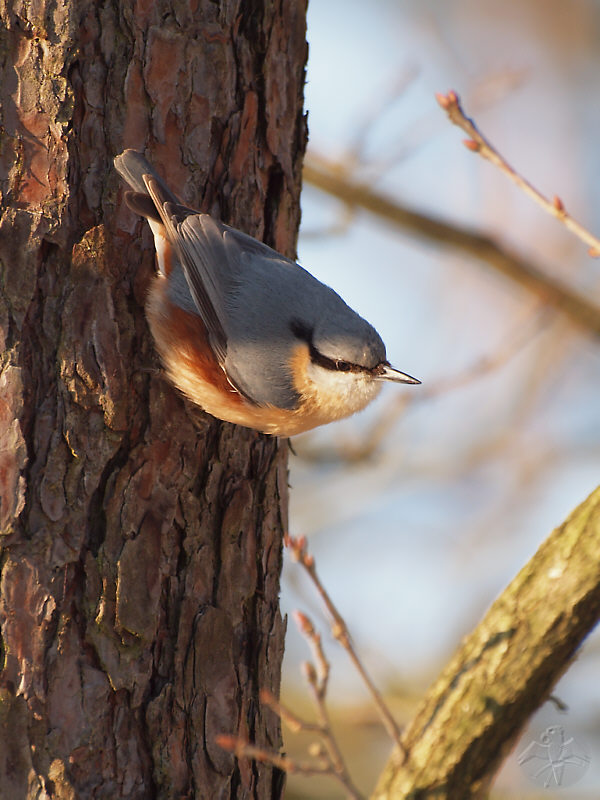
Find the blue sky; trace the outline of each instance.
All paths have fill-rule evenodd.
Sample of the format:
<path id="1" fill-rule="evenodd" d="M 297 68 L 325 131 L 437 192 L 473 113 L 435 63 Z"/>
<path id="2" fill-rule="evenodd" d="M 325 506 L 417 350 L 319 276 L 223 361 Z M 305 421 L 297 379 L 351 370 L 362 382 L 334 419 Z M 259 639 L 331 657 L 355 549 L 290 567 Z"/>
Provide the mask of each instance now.
<path id="1" fill-rule="evenodd" d="M 513 357 L 478 380 L 411 406 L 389 431 L 384 446 L 370 462 L 355 464 L 313 462 L 302 454 L 358 440 L 397 397 L 420 388 L 389 386 L 380 400 L 360 416 L 297 439 L 298 458 L 291 458 L 291 528 L 308 535 L 324 580 L 343 611 L 374 673 L 384 682 L 396 672 L 430 677 L 546 536 L 597 485 L 600 472 L 600 350 L 596 340 L 553 315 L 543 316 L 539 301 L 476 261 L 416 241 L 361 213 L 352 217 L 344 234 L 326 235 L 327 227 L 344 221 L 338 203 L 308 186 L 303 191 L 299 257 L 304 266 L 335 289 L 382 333 L 393 365 L 423 380 L 423 388 L 466 371 L 483 358 L 494 358 L 510 341 L 523 339 Z M 510 161 L 547 195 L 559 194 L 571 212 L 598 233 L 598 160 L 600 40 L 600 12 L 592 2 L 574 2 L 566 20 L 557 1 L 531 0 L 521 4 L 458 2 L 365 3 L 315 0 L 309 4 L 309 64 L 306 94 L 310 133 L 309 151 L 347 162 L 360 130 L 371 117 L 363 143 L 359 176 L 375 176 L 372 185 L 414 208 L 485 232 L 592 297 L 600 268 L 579 243 L 490 166 L 461 146 L 462 133 L 448 123 L 433 94 L 455 88 L 482 129 Z M 288 564 L 282 597 L 284 609 L 307 608 L 320 618 L 318 603 Z M 569 676 L 590 668 L 579 663 L 565 679 L 573 706 L 600 711 L 598 691 Z M 342 656 L 335 658 L 335 685 L 341 698 L 359 689 Z M 305 647 L 289 625 L 286 680 L 292 682 Z M 599 781 L 600 754 L 586 781 Z"/>

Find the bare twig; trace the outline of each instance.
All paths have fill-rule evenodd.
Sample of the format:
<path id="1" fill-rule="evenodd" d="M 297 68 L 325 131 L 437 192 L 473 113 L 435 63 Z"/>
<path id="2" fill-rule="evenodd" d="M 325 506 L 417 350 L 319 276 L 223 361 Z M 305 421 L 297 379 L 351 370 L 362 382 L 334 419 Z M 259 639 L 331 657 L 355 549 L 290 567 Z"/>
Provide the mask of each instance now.
<path id="1" fill-rule="evenodd" d="M 512 167 L 479 130 L 473 120 L 464 113 L 457 92 L 451 91 L 445 95 L 440 93 L 436 94 L 436 98 L 441 107 L 445 110 L 451 122 L 463 130 L 470 138 L 464 141 L 465 146 L 470 150 L 478 153 L 497 167 L 503 172 L 523 191 L 548 213 L 563 223 L 568 230 L 589 246 L 589 255 L 596 257 L 600 256 L 600 240 L 568 214 L 560 198 L 555 195 L 551 201 L 545 197 Z"/>
<path id="2" fill-rule="evenodd" d="M 330 671 L 330 666 L 324 654 L 321 639 L 308 617 L 300 612 L 296 612 L 294 616 L 301 631 L 308 641 L 316 663 L 307 662 L 303 663 L 303 671 L 314 699 L 318 719 L 316 723 L 305 720 L 279 701 L 269 690 L 260 691 L 261 702 L 272 709 L 288 726 L 294 733 L 302 732 L 315 734 L 319 739 L 311 744 L 308 751 L 311 760 L 302 761 L 284 756 L 277 752 L 258 747 L 242 738 L 223 734 L 217 737 L 217 743 L 225 749 L 235 753 L 237 757 L 244 757 L 268 763 L 288 773 L 329 776 L 337 780 L 346 790 L 347 796 L 355 800 L 361 800 L 362 796 L 352 781 L 333 730 L 326 702 L 326 694 Z"/>
<path id="3" fill-rule="evenodd" d="M 301 761 L 284 756 L 279 753 L 255 746 L 242 738 L 220 733 L 216 738 L 216 743 L 225 750 L 232 752 L 239 758 L 246 758 L 272 765 L 279 769 L 288 773 L 298 773 L 306 775 L 323 775 L 330 774 L 331 770 L 330 763 L 325 759 L 310 761 Z"/>
<path id="4" fill-rule="evenodd" d="M 600 336 L 600 308 L 585 297 L 551 276 L 530 261 L 509 252 L 489 237 L 470 229 L 447 223 L 439 219 L 415 211 L 399 203 L 396 199 L 375 191 L 367 184 L 356 180 L 338 163 L 312 153 L 304 162 L 304 180 L 326 192 L 353 208 L 362 208 L 401 229 L 430 243 L 435 242 L 453 248 L 485 262 L 539 297 L 546 303 L 564 314 L 573 322 Z"/>
<path id="5" fill-rule="evenodd" d="M 310 760 L 301 760 L 283 755 L 278 752 L 259 747 L 242 738 L 225 734 L 221 734 L 216 737 L 216 743 L 224 749 L 235 754 L 237 758 L 247 758 L 263 763 L 267 763 L 289 774 L 301 774 L 307 776 L 329 776 L 338 780 L 344 787 L 348 797 L 354 800 L 362 800 L 362 796 L 352 782 L 345 768 L 341 771 L 336 770 L 333 765 L 328 751 L 323 748 L 320 743 L 313 744 L 309 750 Z M 302 723 L 302 730 L 307 730 L 306 724 Z"/>
<path id="6" fill-rule="evenodd" d="M 311 579 L 323 601 L 333 621 L 332 626 L 332 633 L 346 651 L 372 697 L 386 730 L 398 748 L 400 754 L 405 754 L 401 739 L 401 732 L 381 694 L 368 674 L 357 653 L 352 642 L 346 623 L 321 582 L 316 571 L 314 557 L 307 553 L 307 545 L 305 537 L 295 538 L 286 534 L 285 542 L 292 552 L 294 557 L 303 567 Z"/>
<path id="7" fill-rule="evenodd" d="M 330 671 L 330 665 L 324 654 L 321 638 L 314 628 L 313 624 L 307 615 L 299 611 L 295 611 L 293 615 L 299 629 L 308 641 L 311 648 L 316 665 L 316 670 L 314 676 L 311 674 L 307 675 L 308 682 L 313 685 L 320 698 L 324 698 L 326 694 Z"/>
<path id="8" fill-rule="evenodd" d="M 262 702 L 273 710 L 290 729 L 293 733 L 306 732 L 320 733 L 321 729 L 320 723 L 310 723 L 302 718 L 278 700 L 269 690 L 263 689 L 260 693 L 260 698 Z"/>
<path id="9" fill-rule="evenodd" d="M 324 654 L 320 635 L 315 630 L 309 618 L 301 612 L 295 612 L 295 618 L 298 626 L 309 642 L 316 662 L 316 667 L 308 661 L 304 663 L 304 672 L 315 702 L 321 730 L 321 737 L 334 770 L 346 787 L 351 785 L 351 780 L 332 729 L 331 722 L 325 699 L 330 671 L 330 666 Z"/>

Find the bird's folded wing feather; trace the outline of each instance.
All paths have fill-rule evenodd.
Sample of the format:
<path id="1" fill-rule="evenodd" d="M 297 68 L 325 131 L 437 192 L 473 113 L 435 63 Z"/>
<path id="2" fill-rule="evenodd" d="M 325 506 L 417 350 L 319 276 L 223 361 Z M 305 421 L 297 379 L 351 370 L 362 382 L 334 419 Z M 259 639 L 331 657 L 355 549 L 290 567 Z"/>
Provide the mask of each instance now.
<path id="1" fill-rule="evenodd" d="M 144 179 L 147 189 L 159 212 L 166 229 L 168 237 L 174 246 L 199 315 L 205 324 L 211 345 L 220 365 L 224 365 L 227 349 L 227 336 L 222 321 L 225 317 L 222 297 L 214 290 L 210 276 L 218 271 L 218 266 L 211 269 L 209 259 L 218 257 L 217 241 L 210 242 L 215 251 L 213 255 L 209 244 L 204 249 L 195 247 L 188 241 L 189 237 L 181 232 L 187 220 L 203 217 L 176 203 L 164 200 L 162 188 L 153 178 L 145 175 Z"/>
<path id="2" fill-rule="evenodd" d="M 235 305 L 241 285 L 256 280 L 256 269 L 269 272 L 269 265 L 285 259 L 265 244 L 222 223 L 205 214 L 190 214 L 174 227 L 174 234 L 177 238 L 177 245 L 191 293 L 205 322 L 212 330 L 217 328 L 223 331 L 226 343 L 235 328 L 239 333 L 239 325 L 234 326 L 230 310 Z"/>
<path id="3" fill-rule="evenodd" d="M 177 227 L 179 251 L 190 290 L 208 327 L 223 331 L 226 348 L 219 353 L 222 365 L 231 383 L 249 400 L 259 406 L 275 402 L 280 408 L 295 408 L 299 399 L 285 362 L 289 349 L 285 340 L 286 326 L 281 324 L 277 311 L 277 303 L 287 304 L 281 296 L 282 285 L 292 285 L 281 281 L 281 270 L 292 270 L 296 276 L 301 271 L 299 267 L 264 244 L 206 215 L 193 214 L 186 217 Z M 205 316 L 210 308 L 210 317 Z"/>

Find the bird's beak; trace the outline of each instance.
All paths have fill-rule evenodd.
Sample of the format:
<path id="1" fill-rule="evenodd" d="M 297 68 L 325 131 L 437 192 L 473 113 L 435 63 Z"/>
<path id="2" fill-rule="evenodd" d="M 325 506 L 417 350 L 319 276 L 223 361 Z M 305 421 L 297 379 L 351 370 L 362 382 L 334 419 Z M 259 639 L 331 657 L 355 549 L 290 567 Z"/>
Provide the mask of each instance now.
<path id="1" fill-rule="evenodd" d="M 421 384 L 421 381 L 407 374 L 401 372 L 395 369 L 389 364 L 381 364 L 377 370 L 376 379 L 381 380 L 386 380 L 414 385 Z"/>

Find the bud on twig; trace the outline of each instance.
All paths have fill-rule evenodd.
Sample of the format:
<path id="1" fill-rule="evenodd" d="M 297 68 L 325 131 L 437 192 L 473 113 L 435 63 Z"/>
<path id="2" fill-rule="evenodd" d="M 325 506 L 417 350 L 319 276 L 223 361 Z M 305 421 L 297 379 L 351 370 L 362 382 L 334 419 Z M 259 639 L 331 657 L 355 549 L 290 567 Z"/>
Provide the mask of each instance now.
<path id="1" fill-rule="evenodd" d="M 302 612 L 298 610 L 294 610 L 292 615 L 301 633 L 310 636 L 314 635 L 314 628 L 309 618 Z"/>
<path id="2" fill-rule="evenodd" d="M 224 734 L 218 734 L 215 738 L 217 745 L 229 752 L 235 752 L 239 745 L 243 743 L 236 737 L 232 735 Z"/>
<path id="3" fill-rule="evenodd" d="M 461 105 L 457 93 L 450 90 L 446 95 L 439 93 L 435 95 L 437 102 L 446 112 L 451 122 L 469 135 L 469 139 L 463 140 L 464 146 L 471 151 L 478 153 L 484 158 L 490 161 L 503 172 L 523 191 L 537 202 L 546 212 L 551 214 L 561 222 L 565 227 L 589 246 L 588 254 L 597 258 L 600 254 L 600 238 L 591 233 L 566 212 L 562 200 L 556 195 L 551 201 L 543 195 L 514 169 L 508 164 L 506 160 L 479 131 L 475 122 L 466 115 Z"/>
<path id="4" fill-rule="evenodd" d="M 307 661 L 302 663 L 302 671 L 305 678 L 310 685 L 315 686 L 317 682 L 317 674 L 314 665 L 310 662 Z"/>
<path id="5" fill-rule="evenodd" d="M 449 98 L 441 92 L 437 92 L 439 93 L 435 93 L 435 97 L 440 106 L 445 110 L 447 110 L 450 104 Z"/>
<path id="6" fill-rule="evenodd" d="M 334 638 L 339 641 L 346 635 L 346 632 L 344 626 L 337 622 L 334 622 L 331 627 L 331 631 Z"/>
<path id="7" fill-rule="evenodd" d="M 314 742 L 309 745 L 308 749 L 309 755 L 315 758 L 321 757 L 325 755 L 325 750 L 321 742 Z"/>

